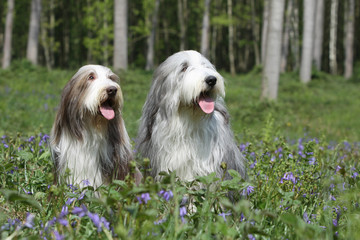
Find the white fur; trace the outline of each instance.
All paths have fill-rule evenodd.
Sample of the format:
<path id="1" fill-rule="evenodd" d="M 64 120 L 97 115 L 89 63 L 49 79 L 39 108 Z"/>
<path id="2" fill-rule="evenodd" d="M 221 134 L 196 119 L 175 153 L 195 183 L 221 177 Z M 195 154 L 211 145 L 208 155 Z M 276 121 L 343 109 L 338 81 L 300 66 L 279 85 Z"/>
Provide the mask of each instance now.
<path id="1" fill-rule="evenodd" d="M 183 51 L 170 56 L 165 62 L 161 64 L 155 72 L 151 88 L 144 106 L 137 141 L 137 148 L 143 157 L 147 157 L 151 160 L 152 176 L 157 177 L 160 172 L 176 171 L 177 176 L 182 180 L 191 181 L 197 176 L 203 176 L 215 172 L 220 178 L 225 174 L 220 166 L 222 162 L 227 162 L 227 169 L 236 169 L 245 179 L 245 161 L 236 144 L 229 123 L 229 117 L 223 99 L 225 94 L 224 87 L 224 80 L 211 63 L 199 53 L 194 51 Z M 205 114 L 196 103 L 201 93 L 208 91 L 215 100 L 215 111 L 210 114 Z M 204 79 L 210 75 L 216 77 L 217 82 L 211 89 Z"/>

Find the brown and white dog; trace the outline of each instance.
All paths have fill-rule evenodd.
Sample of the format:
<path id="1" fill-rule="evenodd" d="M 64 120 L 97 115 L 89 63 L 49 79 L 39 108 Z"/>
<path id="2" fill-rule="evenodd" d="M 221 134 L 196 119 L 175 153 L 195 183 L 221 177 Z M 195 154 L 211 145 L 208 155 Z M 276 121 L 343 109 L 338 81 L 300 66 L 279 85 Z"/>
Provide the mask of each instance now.
<path id="1" fill-rule="evenodd" d="M 55 164 L 57 181 L 62 180 L 69 184 L 78 184 L 82 185 L 83 181 L 88 181 L 95 189 L 103 184 L 109 183 L 113 179 L 124 179 L 129 172 L 129 162 L 132 158 L 132 153 L 130 141 L 124 123 L 121 113 L 123 103 L 123 99 L 121 89 L 118 83 L 119 79 L 109 68 L 98 65 L 87 65 L 80 68 L 64 88 L 62 93 L 60 106 L 51 132 L 50 141 L 51 154 Z M 68 167 L 70 171 L 70 175 L 64 180 L 63 176 Z M 137 181 L 141 178 L 141 173 L 136 173 Z"/>

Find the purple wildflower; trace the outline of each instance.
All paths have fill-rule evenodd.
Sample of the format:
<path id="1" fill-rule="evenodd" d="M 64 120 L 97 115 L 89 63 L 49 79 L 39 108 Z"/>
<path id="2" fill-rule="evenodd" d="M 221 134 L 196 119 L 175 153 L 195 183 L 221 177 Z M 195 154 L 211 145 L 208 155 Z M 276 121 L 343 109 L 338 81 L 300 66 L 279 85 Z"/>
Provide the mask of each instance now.
<path id="1" fill-rule="evenodd" d="M 359 174 L 360 173 L 354 172 L 352 176 L 352 178 L 356 178 Z"/>
<path id="2" fill-rule="evenodd" d="M 44 230 L 47 231 L 50 227 L 54 225 L 57 220 L 57 219 L 55 216 L 52 220 L 48 221 L 46 225 Z"/>
<path id="3" fill-rule="evenodd" d="M 147 204 L 148 201 L 151 200 L 150 194 L 148 193 L 144 193 L 139 197 L 137 197 L 137 199 L 140 204 L 145 203 L 143 204 Z"/>
<path id="4" fill-rule="evenodd" d="M 31 136 L 28 140 L 28 142 L 31 142 L 29 143 L 34 142 L 35 138 L 35 136 Z"/>
<path id="5" fill-rule="evenodd" d="M 255 166 L 257 162 L 256 159 L 250 166 L 250 167 L 252 170 Z"/>
<path id="6" fill-rule="evenodd" d="M 343 169 L 339 166 L 337 166 L 335 172 L 336 173 L 341 169 Z"/>
<path id="7" fill-rule="evenodd" d="M 65 204 L 62 208 L 61 213 L 60 211 L 60 216 L 59 217 L 61 218 L 67 215 L 68 213 L 68 208 Z"/>
<path id="8" fill-rule="evenodd" d="M 88 212 L 87 214 L 90 219 L 91 219 L 95 226 L 96 228 L 97 226 L 97 231 L 100 232 L 101 230 L 101 221 L 99 215 L 95 213 Z"/>
<path id="9" fill-rule="evenodd" d="M 78 198 L 78 200 L 82 200 L 84 198 L 86 191 L 85 189 L 80 195 Z"/>
<path id="10" fill-rule="evenodd" d="M 248 234 L 248 236 L 249 240 L 256 240 L 256 239 L 252 234 Z"/>
<path id="11" fill-rule="evenodd" d="M 292 181 L 294 185 L 295 183 L 296 185 L 296 179 L 293 173 L 291 172 L 286 172 L 282 178 L 280 182 L 281 183 L 283 183 L 283 179 L 284 180 Z"/>
<path id="12" fill-rule="evenodd" d="M 4 145 L 4 148 L 9 148 L 9 147 L 6 143 L 2 144 Z"/>
<path id="13" fill-rule="evenodd" d="M 223 213 L 217 214 L 222 217 L 223 217 L 223 218 L 226 223 L 226 216 L 230 216 L 231 214 L 230 210 L 229 212 L 225 213 Z"/>
<path id="14" fill-rule="evenodd" d="M 24 187 L 23 190 L 26 194 L 31 195 L 32 195 L 32 192 L 30 191 L 26 191 L 26 189 Z"/>
<path id="15" fill-rule="evenodd" d="M 168 191 L 162 190 L 157 194 L 160 196 L 164 198 L 166 202 L 167 201 L 168 202 L 169 200 L 173 198 L 173 194 L 171 190 Z"/>
<path id="16" fill-rule="evenodd" d="M 72 204 L 75 199 L 76 201 L 76 198 L 70 198 L 64 203 L 67 205 L 68 205 Z"/>
<path id="17" fill-rule="evenodd" d="M 74 210 L 73 208 L 72 213 L 79 216 L 80 217 L 82 217 L 86 215 L 88 211 L 85 205 L 82 204 L 81 207 L 74 207 Z"/>
<path id="18" fill-rule="evenodd" d="M 28 228 L 34 228 L 34 221 L 33 223 L 35 216 L 36 215 L 29 213 L 27 213 L 26 222 L 25 220 L 24 226 Z"/>
<path id="19" fill-rule="evenodd" d="M 183 223 L 187 222 L 186 221 L 184 218 L 184 217 L 187 213 L 187 210 L 185 206 L 181 206 L 183 207 L 180 207 L 179 212 L 179 214 Z"/>
<path id="20" fill-rule="evenodd" d="M 110 224 L 104 217 L 100 217 L 102 218 L 100 219 L 103 224 L 103 225 L 106 229 L 110 230 Z"/>
<path id="21" fill-rule="evenodd" d="M 82 182 L 85 188 L 86 187 L 90 185 L 90 184 L 89 180 L 85 179 L 86 180 L 82 180 Z"/>
<path id="22" fill-rule="evenodd" d="M 315 157 L 310 157 L 309 160 L 308 164 L 309 162 L 309 165 L 315 165 L 316 160 Z"/>
<path id="23" fill-rule="evenodd" d="M 164 222 L 168 219 L 164 218 L 157 221 L 154 221 L 154 224 L 157 225 L 164 223 Z"/>
<path id="24" fill-rule="evenodd" d="M 58 224 L 59 223 L 64 226 L 68 226 L 69 224 L 67 219 L 63 218 L 59 218 L 58 220 Z"/>
<path id="25" fill-rule="evenodd" d="M 306 223 L 311 224 L 311 221 L 310 221 L 307 213 L 305 212 L 304 211 L 303 218 L 303 219 Z"/>
<path id="26" fill-rule="evenodd" d="M 61 240 L 65 239 L 65 236 L 60 234 L 58 231 L 54 231 L 54 235 L 56 240 Z"/>
<path id="27" fill-rule="evenodd" d="M 335 227 L 338 226 L 338 223 L 337 219 L 333 219 L 333 224 Z"/>
<path id="28" fill-rule="evenodd" d="M 242 195 L 244 196 L 248 196 L 254 191 L 254 187 L 250 185 L 247 187 L 245 187 L 247 188 L 243 190 Z"/>

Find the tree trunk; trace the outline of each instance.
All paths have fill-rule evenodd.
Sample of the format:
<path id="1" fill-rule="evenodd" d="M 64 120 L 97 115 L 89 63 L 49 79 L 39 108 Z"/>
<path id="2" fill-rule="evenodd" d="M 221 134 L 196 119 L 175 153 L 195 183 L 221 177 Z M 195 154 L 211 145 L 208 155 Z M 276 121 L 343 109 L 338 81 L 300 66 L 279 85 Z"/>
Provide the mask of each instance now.
<path id="1" fill-rule="evenodd" d="M 269 21 L 267 41 L 266 48 L 264 65 L 262 81 L 262 99 L 275 100 L 277 99 L 279 76 L 280 70 L 281 50 L 283 19 L 285 4 L 285 0 L 272 0 L 268 3 L 270 3 Z"/>
<path id="2" fill-rule="evenodd" d="M 230 73 L 233 75 L 235 75 L 235 65 L 234 46 L 234 29 L 232 21 L 232 0 L 227 0 L 227 11 L 229 23 L 228 29 L 229 33 L 229 43 L 228 41 L 229 47 L 229 53 Z"/>
<path id="3" fill-rule="evenodd" d="M 253 37 L 254 41 L 253 46 L 254 46 L 255 62 L 256 66 L 260 65 L 261 63 L 259 47 L 259 38 L 260 40 L 259 31 L 259 25 L 256 20 L 256 13 L 255 4 L 255 0 L 251 0 L 251 24 Z"/>
<path id="4" fill-rule="evenodd" d="M 346 79 L 348 79 L 352 77 L 353 71 L 353 60 L 354 54 L 353 56 L 354 49 L 355 21 L 355 0 L 347 0 L 346 2 L 345 25 L 346 23 L 345 30 L 345 43 L 344 41 L 345 49 L 345 70 L 344 75 Z"/>
<path id="5" fill-rule="evenodd" d="M 177 0 L 177 10 L 178 18 L 180 29 L 180 51 L 182 51 L 186 49 L 186 29 L 187 11 L 187 0 Z"/>
<path id="6" fill-rule="evenodd" d="M 36 65 L 38 62 L 38 51 L 39 33 L 40 29 L 41 9 L 41 0 L 32 0 L 31 5 L 31 11 L 29 29 L 28 39 L 27 46 L 27 59 L 31 62 Z"/>
<path id="7" fill-rule="evenodd" d="M 300 80 L 304 83 L 308 83 L 311 79 L 313 49 L 314 31 L 315 6 L 316 1 L 310 0 L 304 0 L 304 11 L 303 20 L 304 24 L 303 31 L 303 36 L 302 53 L 301 57 L 300 76 Z"/>
<path id="8" fill-rule="evenodd" d="M 294 8 L 293 10 L 293 14 L 291 18 L 292 27 L 290 32 L 291 50 L 293 58 L 293 70 L 298 70 L 300 65 L 300 55 L 299 57 L 300 50 L 299 23 L 299 15 L 298 2 L 299 1 L 295 0 Z"/>
<path id="9" fill-rule="evenodd" d="M 322 48 L 323 42 L 324 21 L 324 0 L 317 0 L 316 7 L 315 27 L 314 34 L 314 40 L 313 57 L 314 63 L 318 71 L 322 70 L 321 69 Z"/>
<path id="10" fill-rule="evenodd" d="M 331 3 L 331 10 L 330 29 L 330 36 L 329 51 L 330 71 L 333 74 L 337 74 L 337 50 L 336 46 L 337 42 L 337 36 L 338 8 L 338 0 L 332 0 Z"/>
<path id="11" fill-rule="evenodd" d="M 56 25 L 55 16 L 55 0 L 50 0 L 50 42 L 50 66 L 52 69 L 55 65 L 55 29 Z"/>
<path id="12" fill-rule="evenodd" d="M 7 11 L 5 28 L 3 54 L 2 68 L 4 69 L 9 67 L 10 65 L 11 59 L 12 39 L 13 18 L 14 6 L 14 0 L 8 0 L 7 3 Z"/>
<path id="13" fill-rule="evenodd" d="M 289 46 L 289 41 L 291 25 L 291 18 L 293 10 L 293 0 L 288 0 L 286 12 L 285 14 L 286 16 L 284 28 L 284 30 L 282 42 L 282 46 L 281 63 L 281 68 L 280 66 L 281 72 L 286 72 L 288 54 Z"/>
<path id="14" fill-rule="evenodd" d="M 208 58 L 209 56 L 209 41 L 210 23 L 210 13 L 209 15 L 210 8 L 210 0 L 204 0 L 204 12 L 202 26 L 201 46 L 201 54 Z"/>
<path id="15" fill-rule="evenodd" d="M 160 0 L 156 0 L 155 3 L 155 5 L 152 16 L 152 23 L 151 30 L 150 34 L 147 39 L 147 46 L 148 46 L 146 58 L 146 66 L 145 68 L 146 70 L 150 70 L 154 68 L 154 56 L 155 40 L 157 23 L 158 13 L 160 2 Z"/>
<path id="16" fill-rule="evenodd" d="M 270 3 L 270 0 L 264 0 L 263 20 L 262 33 L 261 52 L 261 61 L 264 66 L 266 48 L 267 42 L 268 31 L 269 19 Z"/>
<path id="17" fill-rule="evenodd" d="M 128 67 L 128 51 L 128 15 L 127 17 L 128 9 L 128 4 L 127 0 L 115 0 L 114 3 L 114 48 L 113 65 L 115 70 L 126 70 Z"/>

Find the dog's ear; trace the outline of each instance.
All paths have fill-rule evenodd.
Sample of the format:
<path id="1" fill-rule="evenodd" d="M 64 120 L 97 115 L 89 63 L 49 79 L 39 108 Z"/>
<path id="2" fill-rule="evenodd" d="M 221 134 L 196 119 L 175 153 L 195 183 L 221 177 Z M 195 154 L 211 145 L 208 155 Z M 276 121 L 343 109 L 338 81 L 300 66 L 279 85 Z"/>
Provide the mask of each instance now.
<path id="1" fill-rule="evenodd" d="M 67 130 L 70 135 L 80 140 L 83 138 L 82 133 L 84 127 L 83 120 L 83 103 L 85 94 L 84 93 L 88 85 L 87 80 L 87 76 L 86 72 L 81 74 L 75 74 L 71 80 L 67 83 L 62 92 L 61 96 L 61 100 L 59 109 L 57 113 L 54 125 L 55 139 L 58 143 L 62 131 Z"/>
<path id="2" fill-rule="evenodd" d="M 153 126 L 160 108 L 161 102 L 164 98 L 166 93 L 166 86 L 165 84 L 167 76 L 161 69 L 160 65 L 159 68 L 155 71 L 151 87 L 149 92 L 145 103 L 143 107 L 143 112 L 141 122 L 142 126 L 139 128 L 146 132 L 139 133 L 140 141 L 143 142 L 147 141 L 151 138 Z"/>
<path id="3" fill-rule="evenodd" d="M 124 122 L 120 115 L 115 118 L 116 119 L 111 120 L 109 125 L 108 132 L 109 140 L 113 150 L 112 154 L 113 164 L 110 164 L 106 162 L 102 163 L 101 165 L 106 167 L 102 169 L 103 173 L 103 176 L 112 176 L 116 179 L 120 179 L 123 180 L 129 171 L 129 164 L 133 157 L 130 141 L 128 134 L 127 134 Z"/>

